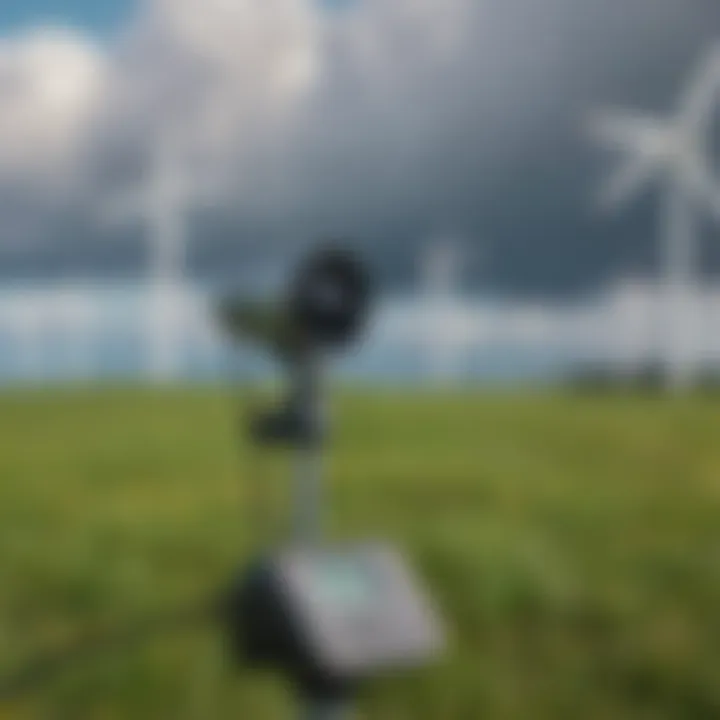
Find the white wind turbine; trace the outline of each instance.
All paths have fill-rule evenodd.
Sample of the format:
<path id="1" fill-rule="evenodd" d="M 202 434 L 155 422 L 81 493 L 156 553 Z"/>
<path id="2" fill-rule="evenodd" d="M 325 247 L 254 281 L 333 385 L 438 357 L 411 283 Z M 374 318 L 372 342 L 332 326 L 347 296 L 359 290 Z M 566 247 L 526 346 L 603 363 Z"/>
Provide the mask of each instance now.
<path id="1" fill-rule="evenodd" d="M 694 288 L 693 276 L 697 242 L 696 215 L 702 208 L 720 220 L 720 184 L 715 176 L 710 158 L 714 115 L 720 94 L 720 42 L 708 52 L 697 73 L 683 94 L 675 115 L 669 119 L 659 119 L 631 112 L 616 111 L 600 113 L 590 122 L 590 130 L 595 139 L 610 148 L 625 154 L 625 161 L 610 179 L 600 197 L 601 208 L 611 210 L 629 202 L 652 181 L 660 181 L 663 189 L 662 225 L 663 247 L 668 326 L 665 336 L 668 383 L 673 390 L 682 391 L 692 382 L 695 369 L 692 339 L 689 335 L 687 319 Z"/>
<path id="2" fill-rule="evenodd" d="M 45 357 L 43 344 L 44 330 L 44 307 L 43 298 L 34 290 L 26 290 L 20 292 L 16 298 L 9 300 L 3 309 L 5 324 L 11 332 L 15 344 L 18 350 L 15 369 L 20 381 L 39 381 L 44 379 L 45 367 Z"/>
<path id="3" fill-rule="evenodd" d="M 94 372 L 93 333 L 97 326 L 99 318 L 97 305 L 87 291 L 70 287 L 60 289 L 56 302 L 55 310 L 57 314 L 56 322 L 59 326 L 64 340 L 66 359 L 68 363 L 67 372 L 72 380 L 86 380 L 92 377 Z"/>
<path id="4" fill-rule="evenodd" d="M 465 327 L 465 317 L 461 310 L 457 295 L 461 257 L 459 249 L 453 242 L 443 240 L 426 246 L 422 259 L 422 282 L 424 298 L 421 322 L 423 323 L 422 332 L 432 377 L 437 382 L 445 383 L 456 374 L 460 357 L 470 341 L 469 328 Z"/>
<path id="5" fill-rule="evenodd" d="M 184 165 L 183 148 L 175 134 L 167 133 L 160 137 L 152 151 L 151 164 L 144 186 L 137 195 L 125 198 L 107 208 L 104 218 L 116 223 L 138 218 L 145 222 L 148 242 L 152 250 L 151 271 L 152 292 L 150 360 L 150 375 L 154 381 L 160 382 L 177 379 L 179 371 L 179 334 L 186 297 L 184 278 L 187 241 L 186 230 L 186 215 L 190 208 L 217 203 L 221 193 L 205 192 L 190 186 L 188 178 L 188 168 Z"/>

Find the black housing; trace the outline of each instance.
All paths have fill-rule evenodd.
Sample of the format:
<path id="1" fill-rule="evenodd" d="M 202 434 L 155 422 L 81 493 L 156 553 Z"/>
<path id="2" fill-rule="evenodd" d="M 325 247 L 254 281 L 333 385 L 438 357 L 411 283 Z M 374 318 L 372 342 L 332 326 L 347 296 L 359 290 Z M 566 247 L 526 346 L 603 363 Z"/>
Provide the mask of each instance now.
<path id="1" fill-rule="evenodd" d="M 226 612 L 226 622 L 229 632 L 230 654 L 239 666 L 264 671 L 279 671 L 296 686 L 301 696 L 308 700 L 320 702 L 343 701 L 353 694 L 359 681 L 333 672 L 318 662 L 291 613 L 287 598 L 282 591 L 271 562 L 261 560 L 244 572 L 227 597 Z"/>
<path id="2" fill-rule="evenodd" d="M 249 339 L 264 345 L 281 358 L 294 361 L 309 351 L 339 349 L 357 339 L 364 327 L 368 315 L 371 295 L 370 275 L 366 267 L 352 251 L 337 245 L 324 245 L 312 252 L 296 270 L 281 297 L 269 301 L 229 296 L 219 302 L 216 312 L 224 330 L 234 337 Z"/>
<path id="3" fill-rule="evenodd" d="M 401 557 L 384 543 L 368 542 L 343 546 L 284 548 L 262 558 L 243 574 L 228 598 L 227 616 L 233 653 L 240 665 L 282 672 L 299 686 L 303 695 L 325 700 L 339 699 L 361 684 L 389 671 L 421 666 L 433 661 L 444 646 L 444 634 L 435 611 Z M 353 580 L 354 590 L 347 596 L 347 577 Z M 327 578 L 333 579 L 334 592 L 328 596 Z"/>
<path id="4" fill-rule="evenodd" d="M 367 317 L 371 292 L 369 273 L 361 261 L 350 250 L 335 246 L 326 246 L 312 253 L 300 267 L 291 285 L 288 301 L 288 307 L 292 321 L 306 339 L 313 345 L 329 347 L 338 347 L 354 341 L 363 328 Z"/>

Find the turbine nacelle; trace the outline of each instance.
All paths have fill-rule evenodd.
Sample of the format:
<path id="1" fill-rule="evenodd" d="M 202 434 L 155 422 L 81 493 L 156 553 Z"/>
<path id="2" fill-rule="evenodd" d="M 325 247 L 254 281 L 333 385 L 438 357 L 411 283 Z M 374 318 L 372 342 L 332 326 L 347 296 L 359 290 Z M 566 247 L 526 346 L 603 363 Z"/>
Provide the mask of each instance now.
<path id="1" fill-rule="evenodd" d="M 625 155 L 619 166 L 611 175 L 601 191 L 599 201 L 602 209 L 612 210 L 628 203 L 653 182 L 666 181 L 688 194 L 714 213 L 720 213 L 720 186 L 715 178 L 714 170 L 706 159 L 709 154 L 709 141 L 692 135 L 686 128 L 658 120 L 618 113 L 609 113 L 593 119 L 590 124 L 590 131 L 594 138 L 609 149 Z"/>
<path id="2" fill-rule="evenodd" d="M 680 109 L 672 119 L 665 120 L 625 111 L 613 110 L 599 113 L 590 118 L 587 129 L 592 139 L 606 148 L 624 156 L 623 161 L 604 186 L 599 199 L 601 208 L 607 210 L 614 209 L 629 202 L 651 183 L 660 180 L 668 183 L 720 219 L 720 181 L 710 161 L 712 128 L 716 107 L 720 98 L 720 43 L 709 53 L 697 76 L 683 97 Z"/>

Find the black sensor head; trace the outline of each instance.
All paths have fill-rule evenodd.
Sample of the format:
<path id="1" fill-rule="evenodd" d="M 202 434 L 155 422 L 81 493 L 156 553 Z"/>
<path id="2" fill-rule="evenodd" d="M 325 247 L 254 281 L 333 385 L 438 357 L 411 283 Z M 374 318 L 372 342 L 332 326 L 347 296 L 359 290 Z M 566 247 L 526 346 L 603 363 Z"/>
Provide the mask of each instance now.
<path id="1" fill-rule="evenodd" d="M 358 257 L 348 249 L 335 245 L 324 245 L 310 254 L 293 275 L 283 296 L 272 301 L 254 302 L 230 299 L 220 304 L 218 314 L 223 327 L 233 336 L 246 338 L 265 345 L 282 357 L 292 357 L 309 349 L 331 350 L 341 348 L 356 340 L 364 328 L 369 309 L 371 293 L 370 273 Z"/>
<path id="2" fill-rule="evenodd" d="M 369 272 L 359 259 L 348 249 L 333 245 L 317 250 L 301 265 L 292 285 L 288 302 L 290 312 L 295 324 L 312 344 L 327 347 L 343 346 L 355 340 L 364 328 L 370 302 L 371 289 Z"/>

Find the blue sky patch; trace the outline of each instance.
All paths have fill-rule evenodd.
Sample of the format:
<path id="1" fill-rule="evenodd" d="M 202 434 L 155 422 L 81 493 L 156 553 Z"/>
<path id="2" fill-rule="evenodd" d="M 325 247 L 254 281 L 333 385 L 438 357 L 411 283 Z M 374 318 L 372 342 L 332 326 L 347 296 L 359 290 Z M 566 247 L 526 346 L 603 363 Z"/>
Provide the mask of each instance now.
<path id="1" fill-rule="evenodd" d="M 111 32 L 127 17 L 132 14 L 134 7 L 143 0 L 1 0 L 0 5 L 0 35 L 35 26 L 48 24 L 78 27 L 97 35 L 103 35 Z M 354 4 L 359 0 L 310 0 L 318 3 L 325 9 L 334 11 L 341 10 Z"/>
<path id="2" fill-rule="evenodd" d="M 78 27 L 97 35 L 103 35 L 110 32 L 130 14 L 137 0 L 4 0 L 0 5 L 0 34 L 6 35 L 11 32 L 41 25 L 57 25 Z"/>

